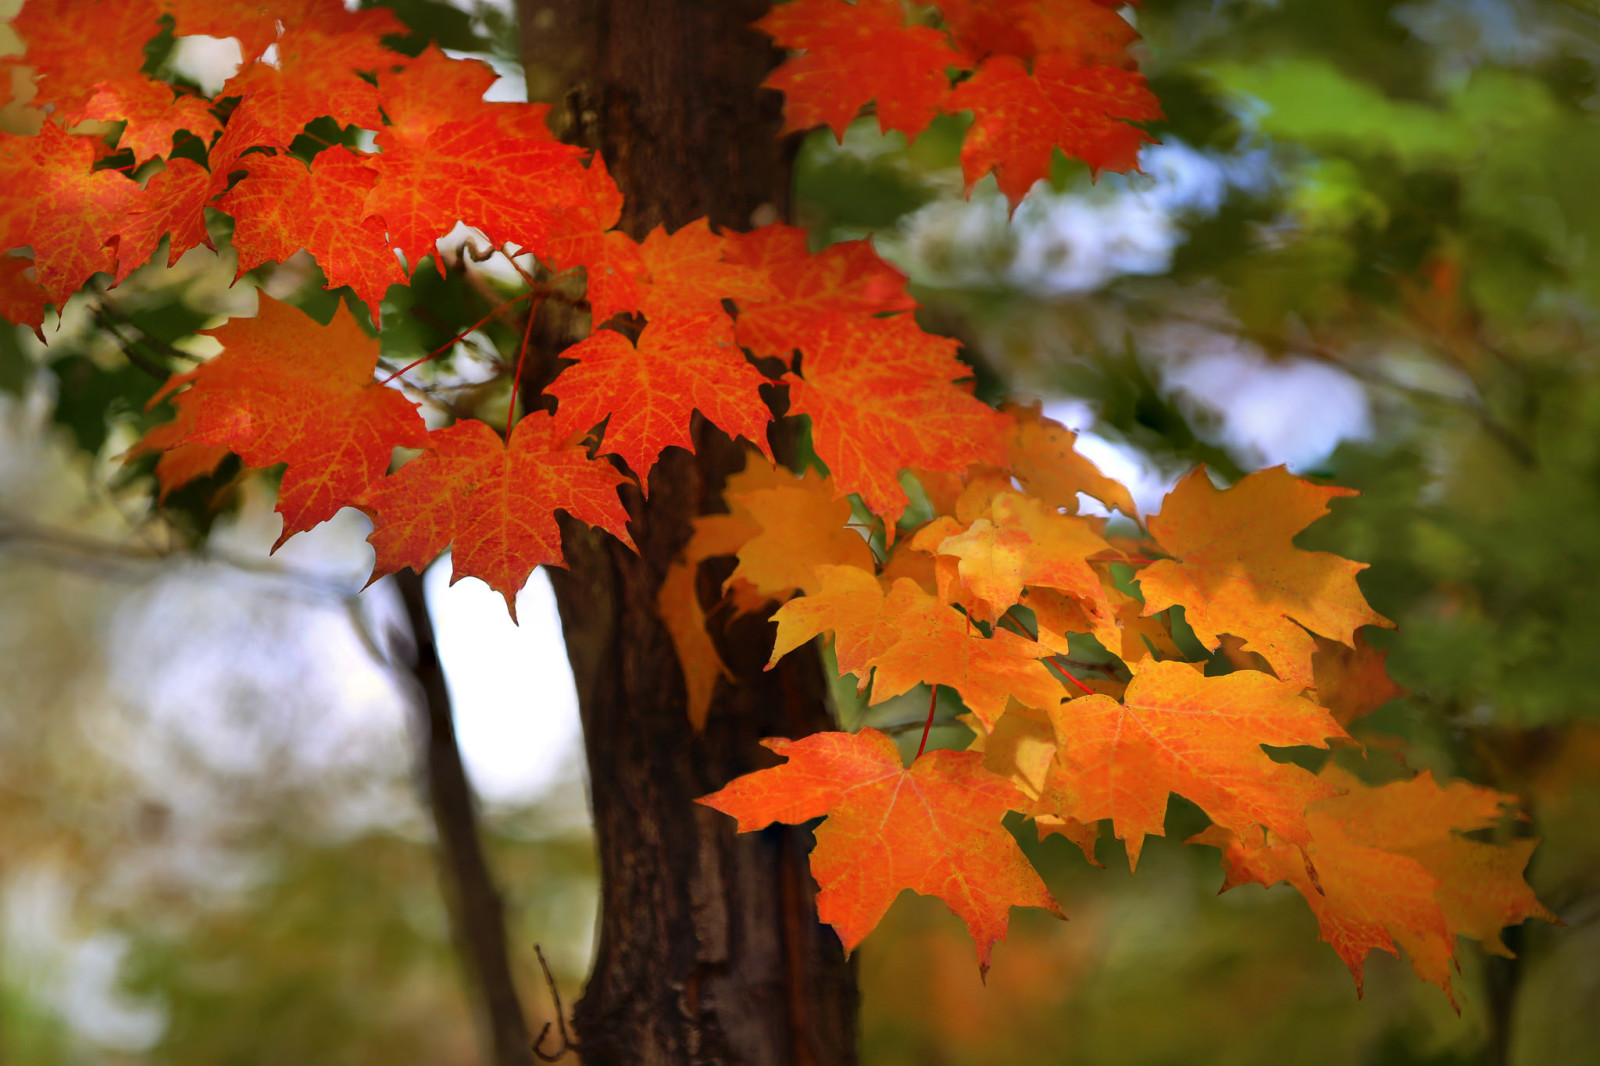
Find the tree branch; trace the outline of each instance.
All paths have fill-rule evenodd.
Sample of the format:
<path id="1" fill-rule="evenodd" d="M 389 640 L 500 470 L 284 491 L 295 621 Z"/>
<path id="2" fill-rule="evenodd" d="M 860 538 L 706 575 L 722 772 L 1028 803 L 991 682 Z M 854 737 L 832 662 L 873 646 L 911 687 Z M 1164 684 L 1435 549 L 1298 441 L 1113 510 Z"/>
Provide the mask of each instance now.
<path id="1" fill-rule="evenodd" d="M 415 644 L 410 668 L 419 689 L 418 713 L 428 798 L 439 842 L 442 874 L 451 909 L 457 939 L 476 999 L 487 1060 L 497 1066 L 530 1066 L 534 1062 L 528 1027 L 512 974 L 501 900 L 482 846 L 474 798 L 467 780 L 455 733 L 451 703 L 420 576 L 408 568 L 394 575 Z"/>

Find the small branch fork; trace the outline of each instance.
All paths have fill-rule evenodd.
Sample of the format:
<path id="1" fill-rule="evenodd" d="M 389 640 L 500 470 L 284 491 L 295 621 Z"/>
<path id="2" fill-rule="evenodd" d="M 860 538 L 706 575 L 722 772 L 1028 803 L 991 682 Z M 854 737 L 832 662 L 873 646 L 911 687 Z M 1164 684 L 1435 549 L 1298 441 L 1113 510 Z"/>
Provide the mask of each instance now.
<path id="1" fill-rule="evenodd" d="M 565 1022 L 565 1015 L 558 987 L 540 945 L 535 944 L 534 949 L 554 1004 L 555 1024 L 560 1043 L 554 1051 L 544 1051 L 545 1041 L 552 1027 L 552 1023 L 546 1022 L 532 1048 L 534 1055 L 542 1062 L 553 1062 L 578 1049 L 577 1043 L 570 1037 Z"/>

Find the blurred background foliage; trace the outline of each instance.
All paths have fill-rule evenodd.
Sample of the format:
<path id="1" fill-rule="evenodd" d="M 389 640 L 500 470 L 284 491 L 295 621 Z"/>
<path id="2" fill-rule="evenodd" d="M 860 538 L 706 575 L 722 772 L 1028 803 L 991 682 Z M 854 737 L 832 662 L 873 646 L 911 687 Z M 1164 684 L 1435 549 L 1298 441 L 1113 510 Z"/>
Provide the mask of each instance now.
<path id="1" fill-rule="evenodd" d="M 988 180 L 965 200 L 957 160 L 964 117 L 944 117 L 912 146 L 862 118 L 839 145 L 826 131 L 806 138 L 797 165 L 797 216 L 819 243 L 869 236 L 912 275 L 926 325 L 962 338 L 986 390 L 1035 393 L 1085 431 L 1085 451 L 1133 483 L 1143 509 L 1195 461 L 1226 479 L 1277 461 L 1361 490 L 1300 540 L 1371 563 L 1362 588 L 1399 630 L 1369 634 L 1409 693 L 1363 721 L 1349 767 L 1374 779 L 1425 767 L 1518 794 L 1530 818 L 1515 831 L 1544 838 L 1527 876 L 1566 924 L 1507 931 L 1514 961 L 1462 944 L 1461 1017 L 1402 960 L 1373 956 L 1363 1003 L 1293 890 L 1244 887 L 1222 895 L 1215 852 L 1178 845 L 1204 818 L 1179 802 L 1133 878 L 1105 839 L 1096 871 L 1063 842 L 1017 829 L 1073 920 L 1020 912 L 984 986 L 958 923 L 936 901 L 906 896 L 861 951 L 866 1063 L 1591 1064 L 1600 1028 L 1600 693 L 1583 666 L 1600 638 L 1600 137 L 1600 9 L 1586 0 L 1151 0 L 1127 12 L 1143 32 L 1142 62 L 1168 112 L 1140 175 L 1092 177 L 1065 159 L 1012 217 Z M 218 249 L 73 301 L 45 347 L 24 330 L 0 330 L 0 1046 L 5 1064 L 473 1063 L 477 1052 L 407 740 L 408 688 L 391 652 L 396 608 L 381 586 L 360 598 L 365 530 L 351 514 L 269 561 L 271 489 L 229 467 L 152 511 L 148 467 L 115 459 L 154 420 L 143 404 L 166 374 L 210 350 L 192 330 L 251 305 L 217 226 Z M 543 943 L 569 1003 L 581 985 L 593 926 L 594 884 L 577 768 L 538 796 L 485 811 L 534 1029 L 552 1010 L 530 948 Z M 385 309 L 384 360 L 402 367 L 505 299 L 491 274 L 425 271 Z M 418 379 L 436 414 L 502 411 L 516 319 L 491 320 Z M 394 0 L 415 37 L 489 57 L 515 82 L 515 24 L 505 5 Z M 325 319 L 338 299 L 307 259 L 247 279 Z M 197 78 L 170 44 L 152 51 L 150 68 Z"/>

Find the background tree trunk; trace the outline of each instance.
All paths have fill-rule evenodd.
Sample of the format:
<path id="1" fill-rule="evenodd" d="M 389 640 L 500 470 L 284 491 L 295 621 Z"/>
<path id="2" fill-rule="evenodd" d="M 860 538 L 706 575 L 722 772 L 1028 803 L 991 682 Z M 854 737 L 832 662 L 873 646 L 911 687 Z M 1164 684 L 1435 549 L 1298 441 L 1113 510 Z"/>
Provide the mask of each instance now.
<path id="1" fill-rule="evenodd" d="M 766 618 L 747 618 L 713 634 L 735 678 L 719 685 L 706 730 L 697 737 L 688 724 L 682 671 L 654 604 L 662 578 L 688 537 L 693 516 L 719 510 L 723 479 L 744 464 L 743 447 L 697 419 L 695 455 L 669 448 L 651 475 L 649 500 L 626 492 L 640 555 L 573 522 L 564 525 L 569 570 L 551 572 L 578 687 L 601 868 L 602 918 L 595 968 L 574 1016 L 580 1054 L 588 1064 L 833 1064 L 854 1062 L 857 1000 L 854 971 L 832 930 L 816 922 L 808 829 L 784 827 L 736 837 L 731 819 L 692 802 L 733 778 L 776 761 L 756 741 L 765 736 L 795 737 L 832 727 L 820 665 L 814 655 L 791 654 L 777 670 L 762 671 L 772 640 Z M 531 96 L 556 103 L 555 124 L 567 140 L 599 149 L 626 198 L 622 227 L 637 239 L 659 224 L 671 230 L 704 216 L 719 228 L 743 229 L 782 217 L 787 208 L 792 142 L 780 140 L 781 97 L 758 86 L 779 57 L 765 37 L 747 27 L 767 5 L 745 0 L 522 0 Z M 523 386 L 531 398 L 553 373 L 552 356 L 580 335 L 556 301 L 547 301 L 536 330 L 545 352 Z"/>

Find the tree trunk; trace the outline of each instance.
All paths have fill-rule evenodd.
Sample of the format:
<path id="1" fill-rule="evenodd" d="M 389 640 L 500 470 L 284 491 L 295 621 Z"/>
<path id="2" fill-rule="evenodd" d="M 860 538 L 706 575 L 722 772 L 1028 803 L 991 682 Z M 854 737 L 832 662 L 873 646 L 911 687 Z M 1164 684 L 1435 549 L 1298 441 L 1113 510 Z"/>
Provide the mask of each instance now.
<path id="1" fill-rule="evenodd" d="M 808 859 L 810 830 L 786 827 L 736 836 L 730 819 L 692 801 L 774 760 L 756 741 L 767 736 L 797 737 L 832 726 L 821 667 L 814 654 L 795 654 L 767 673 L 772 631 L 766 618 L 747 618 L 713 633 L 735 680 L 720 682 L 703 735 L 691 732 L 678 658 L 654 606 L 661 579 L 689 536 L 692 517 L 720 509 L 723 480 L 744 464 L 743 447 L 696 418 L 696 455 L 670 448 L 652 473 L 648 503 L 636 492 L 625 492 L 639 555 L 575 522 L 563 524 L 570 571 L 551 571 L 580 699 L 601 868 L 602 919 L 594 971 L 574 1017 L 579 1054 L 589 1066 L 715 1063 L 827 1065 L 854 1063 L 857 998 L 854 972 L 832 930 L 817 923 Z M 621 228 L 637 239 L 659 224 L 672 229 L 706 216 L 719 228 L 742 229 L 783 216 L 787 204 L 792 143 L 779 139 L 781 98 L 758 85 L 779 57 L 764 37 L 747 27 L 766 7 L 750 0 L 521 0 L 531 95 L 557 102 L 555 121 L 566 140 L 598 148 L 627 199 Z M 549 300 L 536 328 L 546 354 L 523 384 L 531 398 L 553 372 L 550 356 L 578 335 Z"/>

